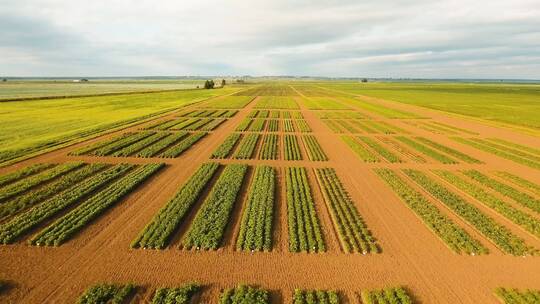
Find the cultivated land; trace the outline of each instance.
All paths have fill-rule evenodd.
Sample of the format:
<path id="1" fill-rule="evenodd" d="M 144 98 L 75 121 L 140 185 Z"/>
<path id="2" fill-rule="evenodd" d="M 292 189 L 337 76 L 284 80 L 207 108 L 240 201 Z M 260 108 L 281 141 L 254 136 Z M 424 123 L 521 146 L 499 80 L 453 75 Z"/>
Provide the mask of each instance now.
<path id="1" fill-rule="evenodd" d="M 5 117 L 16 117 L 1 132 L 10 136 L 9 148 L 34 147 L 43 134 L 72 144 L 0 168 L 0 303 L 96 303 L 114 301 L 141 303 L 538 303 L 540 284 L 540 138 L 484 120 L 472 119 L 419 106 L 415 100 L 400 104 L 364 90 L 363 84 L 324 82 L 277 82 L 222 89 L 38 101 L 0 105 Z M 79 107 L 76 116 L 99 112 L 76 129 L 53 121 L 62 121 L 61 110 Z M 77 141 L 88 127 L 94 126 L 102 114 L 112 117 L 102 124 L 121 128 L 97 130 L 95 138 Z M 22 120 L 26 109 L 42 116 L 51 113 L 53 127 L 45 132 L 46 121 L 37 126 L 37 119 Z M 534 129 L 534 117 L 525 114 L 519 123 Z M 406 97 L 407 88 L 391 89 Z M 137 124 L 114 124 L 135 118 Z"/>

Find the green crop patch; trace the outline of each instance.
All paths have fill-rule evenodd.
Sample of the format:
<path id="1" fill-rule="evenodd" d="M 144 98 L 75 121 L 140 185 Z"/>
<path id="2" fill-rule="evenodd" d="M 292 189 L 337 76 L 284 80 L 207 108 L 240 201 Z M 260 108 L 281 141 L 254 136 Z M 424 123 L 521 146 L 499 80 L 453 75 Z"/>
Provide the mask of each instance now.
<path id="1" fill-rule="evenodd" d="M 341 138 L 362 161 L 367 162 L 379 162 L 380 158 L 377 156 L 356 139 L 352 136 L 341 136 Z"/>
<path id="2" fill-rule="evenodd" d="M 240 285 L 234 288 L 225 289 L 220 296 L 219 300 L 219 304 L 258 304 L 269 304 L 271 301 L 270 297 L 270 293 L 266 290 L 251 286 L 244 285 Z"/>
<path id="3" fill-rule="evenodd" d="M 513 174 L 507 172 L 499 171 L 495 173 L 495 174 L 501 178 L 513 183 L 536 194 L 538 196 L 540 196 L 540 185 L 534 183 L 530 181 Z"/>
<path id="4" fill-rule="evenodd" d="M 255 108 L 260 109 L 291 109 L 294 110 L 300 108 L 294 98 L 288 97 L 264 96 L 266 97 L 260 97 L 257 101 Z"/>
<path id="5" fill-rule="evenodd" d="M 306 149 L 308 156 L 311 161 L 327 161 L 328 159 L 327 155 L 326 154 L 323 150 L 315 136 L 311 135 L 304 135 L 302 137 L 305 144 Z"/>
<path id="6" fill-rule="evenodd" d="M 253 99 L 253 97 L 247 96 L 238 96 L 235 94 L 237 96 L 225 96 L 217 98 L 212 99 L 207 102 L 202 104 L 201 107 L 219 109 L 241 109 L 248 105 Z"/>
<path id="7" fill-rule="evenodd" d="M 301 151 L 300 146 L 298 142 L 298 137 L 294 135 L 290 135 L 286 134 L 288 135 L 284 135 L 284 159 L 289 161 L 302 160 L 303 158 Z"/>
<path id="8" fill-rule="evenodd" d="M 255 157 L 255 150 L 261 136 L 260 134 L 252 133 L 251 133 L 243 136 L 243 137 L 239 144 L 238 148 L 233 156 L 233 158 L 238 159 L 250 159 Z"/>
<path id="9" fill-rule="evenodd" d="M 331 290 L 307 290 L 295 289 L 293 296 L 293 303 L 296 304 L 338 304 L 342 303 L 338 292 Z"/>
<path id="10" fill-rule="evenodd" d="M 152 299 L 151 304 L 190 304 L 197 293 L 201 291 L 201 286 L 195 283 L 190 283 L 183 286 L 174 288 L 159 288 L 155 293 Z"/>
<path id="11" fill-rule="evenodd" d="M 124 285 L 110 284 L 101 284 L 90 287 L 86 290 L 80 297 L 77 302 L 79 304 L 85 304 L 108 303 L 125 303 L 135 292 L 137 288 L 135 285 L 131 284 Z"/>
<path id="12" fill-rule="evenodd" d="M 308 179 L 306 168 L 291 167 L 285 169 L 286 179 L 286 188 L 287 210 L 289 241 L 289 250 L 292 252 L 307 252 L 312 253 L 325 251 L 326 247 L 319 218 L 316 209 Z"/>
<path id="13" fill-rule="evenodd" d="M 279 135 L 275 134 L 265 134 L 262 141 L 261 149 L 259 154 L 259 158 L 265 160 L 277 160 L 279 157 Z"/>
<path id="14" fill-rule="evenodd" d="M 397 304 L 410 304 L 415 303 L 405 288 L 401 287 L 387 287 L 389 288 L 380 289 L 362 290 L 360 294 L 360 298 L 363 304 L 384 304 L 388 303 Z"/>
<path id="15" fill-rule="evenodd" d="M 313 110 L 349 110 L 350 108 L 349 106 L 345 105 L 342 103 L 331 98 L 325 97 L 310 97 L 302 99 L 302 101 L 308 109 Z"/>
<path id="16" fill-rule="evenodd" d="M 413 149 L 427 156 L 444 164 L 455 164 L 458 162 L 446 155 L 430 147 L 412 139 L 408 137 L 398 136 L 394 138 L 403 143 Z"/>
<path id="17" fill-rule="evenodd" d="M 295 90 L 292 89 L 289 85 L 283 84 L 267 84 L 253 87 L 239 92 L 234 94 L 236 96 L 298 96 Z"/>
<path id="18" fill-rule="evenodd" d="M 535 304 L 540 303 L 540 290 L 535 290 L 529 289 L 523 290 L 512 288 L 501 288 L 496 288 L 494 293 L 500 302 L 504 304 Z"/>
<path id="19" fill-rule="evenodd" d="M 393 153 L 389 151 L 389 150 L 374 139 L 369 137 L 359 136 L 361 137 L 358 137 L 360 140 L 374 151 L 376 152 L 390 163 L 398 163 L 403 161 L 397 156 Z"/>

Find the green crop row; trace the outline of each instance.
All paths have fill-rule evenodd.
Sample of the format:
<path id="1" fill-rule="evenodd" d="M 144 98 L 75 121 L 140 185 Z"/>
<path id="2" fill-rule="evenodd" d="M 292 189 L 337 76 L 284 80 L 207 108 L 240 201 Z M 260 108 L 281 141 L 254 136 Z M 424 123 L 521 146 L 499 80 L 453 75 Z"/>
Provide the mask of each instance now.
<path id="1" fill-rule="evenodd" d="M 0 243 L 7 244 L 14 242 L 18 238 L 51 218 L 63 210 L 80 202 L 97 191 L 101 188 L 117 179 L 128 171 L 135 167 L 134 165 L 122 164 L 113 167 L 90 178 L 81 183 L 69 191 L 65 191 L 59 195 L 51 198 L 38 205 L 33 207 L 27 211 L 16 216 L 9 221 L 0 225 Z"/>
<path id="2" fill-rule="evenodd" d="M 289 250 L 292 252 L 321 252 L 325 251 L 325 244 L 322 232 L 312 196 L 306 170 L 305 168 L 290 167 L 286 169 L 286 188 L 287 206 L 289 230 Z"/>
<path id="3" fill-rule="evenodd" d="M 360 133 L 349 121 L 343 120 L 336 120 L 335 122 L 344 130 L 348 132 L 349 133 Z"/>
<path id="4" fill-rule="evenodd" d="M 78 183 L 93 175 L 107 167 L 105 164 L 93 164 L 89 165 L 85 165 L 70 172 L 49 183 L 48 185 L 14 198 L 3 204 L 0 204 L 0 219 L 11 216 L 29 208 L 42 202 L 53 196 L 58 194 L 65 190 L 73 187 Z"/>
<path id="5" fill-rule="evenodd" d="M 272 132 L 278 132 L 279 130 L 279 120 L 272 119 L 274 120 L 269 120 L 268 123 L 267 131 Z"/>
<path id="6" fill-rule="evenodd" d="M 146 180 L 164 166 L 163 164 L 151 164 L 144 165 L 130 173 L 83 203 L 41 231 L 41 232 L 31 239 L 31 244 L 41 246 L 41 245 L 56 246 L 60 245 L 86 226 L 90 222 L 95 219 L 122 199 L 139 185 Z"/>
<path id="7" fill-rule="evenodd" d="M 302 100 L 306 107 L 311 110 L 346 110 L 351 108 L 347 106 L 340 102 L 327 97 L 310 97 L 308 98 L 303 98 Z"/>
<path id="8" fill-rule="evenodd" d="M 120 157 L 126 157 L 135 154 L 144 149 L 152 145 L 162 139 L 166 137 L 169 133 L 159 132 L 138 141 L 131 145 L 125 147 L 111 154 L 111 156 Z"/>
<path id="9" fill-rule="evenodd" d="M 453 164 L 457 163 L 455 160 L 441 153 L 440 153 L 425 145 L 413 140 L 410 138 L 402 136 L 397 136 L 396 139 L 412 148 L 417 151 L 440 162 L 444 164 Z"/>
<path id="10" fill-rule="evenodd" d="M 521 157 L 517 155 L 507 152 L 508 151 L 498 149 L 489 144 L 485 144 L 486 142 L 479 141 L 477 138 L 473 139 L 470 139 L 458 137 L 452 137 L 452 139 L 460 143 L 471 146 L 482 151 L 490 153 L 498 156 L 535 169 L 540 169 L 540 162 L 537 162 L 528 158 Z"/>
<path id="11" fill-rule="evenodd" d="M 196 293 L 200 291 L 201 287 L 200 285 L 194 283 L 190 283 L 185 285 L 181 287 L 173 288 L 161 288 L 156 291 L 152 300 L 151 304 L 187 304 L 192 303 L 192 299 Z"/>
<path id="12" fill-rule="evenodd" d="M 323 120 L 324 123 L 335 133 L 339 134 L 344 133 L 344 132 L 341 127 L 337 124 L 335 120 Z"/>
<path id="13" fill-rule="evenodd" d="M 260 154 L 259 158 L 266 160 L 274 160 L 278 159 L 278 148 L 279 136 L 276 134 L 265 134 L 262 143 Z"/>
<path id="14" fill-rule="evenodd" d="M 356 111 L 318 111 L 317 114 L 318 118 L 323 119 L 364 119 L 367 117 Z"/>
<path id="15" fill-rule="evenodd" d="M 295 128 L 292 120 L 288 119 L 287 119 L 283 121 L 284 125 L 284 132 L 295 132 Z"/>
<path id="16" fill-rule="evenodd" d="M 246 131 L 253 120 L 249 118 L 245 118 L 236 128 L 236 131 Z"/>
<path id="17" fill-rule="evenodd" d="M 188 149 L 196 143 L 205 136 L 208 134 L 203 132 L 197 132 L 199 133 L 194 133 L 189 135 L 189 136 L 182 140 L 177 144 L 168 149 L 164 152 L 160 154 L 159 153 L 159 157 L 168 158 L 173 158 L 178 156 Z"/>
<path id="18" fill-rule="evenodd" d="M 224 290 L 222 294 L 220 295 L 219 304 L 270 304 L 270 295 L 268 291 L 254 287 L 250 286 L 243 285 L 239 285 L 238 287 Z"/>
<path id="19" fill-rule="evenodd" d="M 307 290 L 295 289 L 293 296 L 293 304 L 340 304 L 341 302 L 340 298 L 337 292 L 332 290 Z"/>
<path id="20" fill-rule="evenodd" d="M 182 242 L 183 246 L 189 249 L 195 247 L 205 249 L 217 249 L 220 245 L 234 205 L 240 190 L 247 169 L 247 165 L 235 164 L 226 166 L 213 188 L 211 192 L 202 205 L 186 235 Z"/>
<path id="21" fill-rule="evenodd" d="M 89 155 L 102 156 L 109 155 L 113 153 L 137 142 L 145 138 L 154 134 L 154 132 L 140 132 L 136 133 L 125 133 L 108 141 L 107 141 L 105 145 L 101 145 L 101 143 L 97 143 L 88 147 L 81 149 L 71 153 L 73 155 Z"/>
<path id="22" fill-rule="evenodd" d="M 52 167 L 56 164 L 48 164 L 44 163 L 42 164 L 37 164 L 29 166 L 11 173 L 0 176 L 0 191 L 2 191 L 1 188 L 5 187 L 5 186 L 18 181 L 23 178 L 30 176 L 43 171 Z"/>
<path id="23" fill-rule="evenodd" d="M 136 153 L 134 156 L 139 157 L 152 157 L 157 155 L 180 141 L 184 139 L 188 136 L 188 132 L 179 132 L 177 133 L 173 133 L 168 135 L 162 139 L 151 145 L 150 145 Z"/>
<path id="24" fill-rule="evenodd" d="M 215 119 L 211 121 L 203 126 L 199 128 L 199 130 L 206 131 L 211 131 L 215 129 L 223 123 L 227 121 L 227 119 Z"/>
<path id="25" fill-rule="evenodd" d="M 70 163 L 58 165 L 51 167 L 51 168 L 13 183 L 5 187 L 0 190 L 0 204 L 5 203 L 15 197 L 26 192 L 35 187 L 42 185 L 70 172 L 77 169 L 81 168 L 83 165 L 83 163 L 78 162 L 76 163 Z"/>
<path id="26" fill-rule="evenodd" d="M 234 133 L 229 135 L 219 147 L 212 153 L 211 158 L 216 159 L 225 158 L 229 157 L 232 151 L 236 144 L 239 140 L 241 136 L 242 135 L 238 133 Z"/>
<path id="27" fill-rule="evenodd" d="M 303 140 L 305 144 L 308 156 L 311 161 L 327 161 L 328 159 L 327 155 L 325 153 L 314 135 L 303 135 Z"/>
<path id="28" fill-rule="evenodd" d="M 495 290 L 495 294 L 502 303 L 507 304 L 536 304 L 540 303 L 540 290 L 520 290 L 512 288 L 498 288 Z"/>
<path id="29" fill-rule="evenodd" d="M 499 247 L 503 252 L 518 256 L 524 256 L 530 254 L 535 254 L 535 249 L 531 248 L 525 244 L 524 240 L 514 234 L 504 226 L 499 224 L 487 215 L 458 195 L 448 190 L 443 186 L 432 179 L 420 171 L 409 169 L 403 171 L 412 179 L 420 185 L 440 201 L 451 209 L 462 218 L 473 226 L 481 233 Z"/>
<path id="30" fill-rule="evenodd" d="M 397 156 L 386 148 L 377 142 L 373 138 L 361 136 L 357 137 L 365 144 L 380 155 L 381 156 L 391 163 L 398 163 L 403 161 Z"/>
<path id="31" fill-rule="evenodd" d="M 351 120 L 350 122 L 353 126 L 358 128 L 362 130 L 364 132 L 369 134 L 373 134 L 377 133 L 377 131 L 371 127 L 365 122 L 367 121 Z"/>
<path id="32" fill-rule="evenodd" d="M 275 169 L 267 166 L 261 166 L 256 168 L 251 186 L 249 190 L 244 212 L 242 216 L 240 229 L 236 245 L 238 250 L 253 251 L 270 251 L 272 246 L 272 229 L 275 189 Z"/>
<path id="33" fill-rule="evenodd" d="M 475 170 L 469 170 L 464 172 L 468 176 L 474 179 L 484 185 L 512 199 L 522 205 L 536 212 L 540 212 L 540 200 L 535 198 L 528 194 L 522 192 L 508 185 L 491 178 Z"/>
<path id="34" fill-rule="evenodd" d="M 419 154 L 415 153 L 408 148 L 406 147 L 402 144 L 388 137 L 378 137 L 378 139 L 394 149 L 395 150 L 413 160 L 414 162 L 419 163 L 426 163 L 426 159 L 419 155 Z"/>
<path id="35" fill-rule="evenodd" d="M 284 156 L 285 160 L 302 160 L 303 158 L 301 153 L 300 146 L 298 142 L 298 138 L 294 135 L 284 135 Z"/>
<path id="36" fill-rule="evenodd" d="M 501 171 L 494 173 L 498 176 L 506 180 L 524 188 L 534 193 L 539 196 L 540 196 L 540 185 L 538 185 L 520 177 L 507 172 L 504 172 Z"/>
<path id="37" fill-rule="evenodd" d="M 301 119 L 297 120 L 296 119 L 296 124 L 299 131 L 305 133 L 313 132 L 311 128 L 306 121 L 307 120 Z"/>
<path id="38" fill-rule="evenodd" d="M 235 110 L 191 110 L 193 111 L 183 112 L 185 113 L 180 113 L 179 116 L 190 117 L 208 117 L 225 118 L 229 118 L 234 116 L 239 111 Z"/>
<path id="39" fill-rule="evenodd" d="M 136 286 L 131 284 L 125 285 L 104 284 L 100 284 L 91 287 L 84 292 L 78 300 L 77 304 L 90 304 L 103 303 L 120 304 L 124 303 L 132 293 L 136 290 Z"/>
<path id="40" fill-rule="evenodd" d="M 478 133 L 476 132 L 461 128 L 439 122 L 434 121 L 430 122 L 425 122 L 432 126 L 437 126 L 443 128 L 449 129 L 455 131 L 460 132 L 471 135 L 478 135 Z"/>
<path id="41" fill-rule="evenodd" d="M 261 96 L 258 100 L 254 108 L 261 109 L 299 109 L 297 102 L 293 98 L 289 97 L 266 96 Z"/>
<path id="42" fill-rule="evenodd" d="M 392 170 L 388 169 L 375 169 L 376 173 L 400 198 L 426 225 L 429 229 L 444 241 L 451 249 L 457 253 L 476 254 L 485 254 L 489 252 L 480 242 L 476 240 L 444 214 L 435 206 L 428 201 L 424 196 L 410 186 Z"/>
<path id="43" fill-rule="evenodd" d="M 519 144 L 505 140 L 496 138 L 488 138 L 487 141 L 500 145 L 508 149 L 513 148 L 512 151 L 516 154 L 515 150 L 517 150 L 521 153 L 520 155 L 527 157 L 529 157 L 536 156 L 535 158 L 533 157 L 533 159 L 538 160 L 540 157 L 540 149 L 535 148 L 530 146 L 527 146 Z"/>
<path id="44" fill-rule="evenodd" d="M 483 162 L 476 159 L 456 150 L 444 145 L 435 142 L 426 138 L 420 137 L 416 137 L 416 140 L 420 141 L 422 143 L 432 147 L 433 148 L 448 154 L 467 163 L 475 164 L 479 164 Z"/>
<path id="45" fill-rule="evenodd" d="M 261 137 L 260 134 L 255 133 L 252 133 L 244 135 L 235 154 L 232 158 L 239 159 L 249 159 L 254 157 L 254 152 L 260 137 Z"/>
<path id="46" fill-rule="evenodd" d="M 217 163 L 204 163 L 198 169 L 189 179 L 176 194 L 154 217 L 151 221 L 131 244 L 132 248 L 143 248 L 162 249 L 167 246 L 174 232 L 201 195 L 206 186 L 215 174 L 219 166 Z"/>
<path id="47" fill-rule="evenodd" d="M 237 96 L 223 96 L 211 99 L 202 106 L 206 108 L 227 109 L 239 109 L 243 108 L 247 105 L 253 100 L 253 96 L 241 96 L 235 95 Z"/>
<path id="48" fill-rule="evenodd" d="M 365 254 L 370 252 L 377 253 L 379 249 L 375 240 L 372 235 L 341 182 L 336 174 L 335 170 L 330 168 L 321 168 L 316 170 L 316 176 L 322 190 L 325 201 L 330 211 L 331 217 L 335 227 L 338 232 L 339 237 L 343 250 L 348 253 L 352 252 Z"/>
<path id="49" fill-rule="evenodd" d="M 379 162 L 380 160 L 377 156 L 370 151 L 353 137 L 351 136 L 341 136 L 341 139 L 365 162 Z"/>
<path id="50" fill-rule="evenodd" d="M 361 299 L 363 304 L 410 304 L 414 302 L 406 290 L 402 287 L 396 287 L 394 288 L 389 288 L 369 290 L 363 290 L 360 294 Z"/>
<path id="51" fill-rule="evenodd" d="M 455 174 L 451 172 L 439 170 L 436 170 L 435 173 L 447 181 L 484 204 L 493 209 L 497 212 L 536 236 L 540 238 L 540 221 L 529 214 L 515 208 L 511 205 L 479 187 L 467 181 Z M 477 171 L 466 171 L 465 174 L 474 178 L 476 175 Z"/>
<path id="52" fill-rule="evenodd" d="M 274 110 L 272 111 L 270 111 L 270 115 L 269 116 L 270 118 L 274 118 L 275 119 L 280 118 L 280 111 Z"/>
<path id="53" fill-rule="evenodd" d="M 250 131 L 254 131 L 256 132 L 263 131 L 265 126 L 265 120 L 263 119 L 253 119 L 248 129 L 246 130 Z"/>

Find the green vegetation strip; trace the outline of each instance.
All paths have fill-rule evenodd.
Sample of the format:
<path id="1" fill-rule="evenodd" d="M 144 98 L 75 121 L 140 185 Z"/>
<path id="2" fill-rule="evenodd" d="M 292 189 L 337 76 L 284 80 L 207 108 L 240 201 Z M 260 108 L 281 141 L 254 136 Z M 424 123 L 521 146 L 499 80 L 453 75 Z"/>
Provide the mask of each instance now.
<path id="1" fill-rule="evenodd" d="M 341 136 L 341 139 L 356 153 L 359 158 L 365 162 L 379 162 L 380 160 L 379 158 L 353 137 L 351 136 Z"/>
<path id="2" fill-rule="evenodd" d="M 511 147 L 530 153 L 537 156 L 540 156 L 540 149 L 511 142 L 510 142 L 506 140 L 495 138 L 488 138 L 489 141 L 500 144 L 504 146 Z"/>
<path id="3" fill-rule="evenodd" d="M 38 189 L 16 197 L 5 203 L 0 205 L 0 219 L 13 215 L 27 209 L 44 201 L 51 197 L 60 193 L 65 190 L 70 188 L 89 177 L 94 175 L 101 170 L 109 166 L 108 165 L 102 164 L 92 164 L 90 165 L 85 165 L 70 172 L 69 172 L 45 186 Z"/>
<path id="4" fill-rule="evenodd" d="M 254 133 L 249 133 L 251 134 L 246 134 L 242 139 L 236 152 L 233 158 L 238 159 L 250 159 L 254 157 L 254 153 L 258 142 L 260 137 L 261 137 L 260 134 Z"/>
<path id="5" fill-rule="evenodd" d="M 338 294 L 336 291 L 328 290 L 307 290 L 295 289 L 293 296 L 293 304 L 338 304 L 342 303 Z"/>
<path id="6" fill-rule="evenodd" d="M 532 254 L 536 254 L 536 250 L 526 245 L 523 239 L 513 233 L 506 227 L 498 223 L 478 209 L 456 194 L 448 190 L 443 186 L 432 179 L 425 174 L 419 171 L 405 168 L 404 172 L 412 179 L 420 185 L 440 201 L 451 209 L 462 218 L 468 222 L 487 238 L 491 241 L 504 252 L 517 256 L 523 256 Z"/>
<path id="7" fill-rule="evenodd" d="M 391 152 L 382 145 L 376 141 L 372 138 L 368 137 L 361 136 L 357 137 L 364 143 L 384 158 L 391 163 L 398 163 L 403 161 L 397 156 L 393 153 Z"/>
<path id="8" fill-rule="evenodd" d="M 290 167 L 286 169 L 286 186 L 287 206 L 289 230 L 289 250 L 292 252 L 323 252 L 326 250 L 322 232 L 312 196 L 311 190 L 305 168 Z"/>
<path id="9" fill-rule="evenodd" d="M 130 173 L 83 203 L 44 229 L 31 240 L 31 244 L 36 245 L 58 246 L 70 238 L 79 231 L 83 229 L 86 225 L 117 203 L 139 185 L 146 180 L 164 166 L 163 164 L 151 164 L 144 165 Z"/>
<path id="10" fill-rule="evenodd" d="M 413 300 L 408 293 L 403 287 L 397 287 L 393 288 L 389 287 L 389 288 L 370 290 L 363 290 L 360 295 L 361 296 L 362 304 L 389 304 L 387 303 L 396 304 L 412 304 Z"/>
<path id="11" fill-rule="evenodd" d="M 180 155 L 208 134 L 203 132 L 197 132 L 199 133 L 195 133 L 191 134 L 186 138 L 182 140 L 177 144 L 168 149 L 164 152 L 160 154 L 159 153 L 159 157 L 170 158 L 178 157 Z"/>
<path id="12" fill-rule="evenodd" d="M 194 220 L 182 243 L 185 248 L 189 249 L 193 247 L 205 249 L 217 249 L 220 245 L 227 225 L 247 170 L 247 165 L 233 164 L 226 166 L 213 188 L 211 192 L 201 207 Z"/>
<path id="13" fill-rule="evenodd" d="M 78 162 L 76 163 L 72 163 L 57 165 L 49 169 L 36 174 L 18 181 L 7 186 L 0 190 L 0 204 L 4 203 L 13 198 L 35 187 L 42 185 L 55 179 L 74 170 L 81 168 L 85 164 Z"/>
<path id="14" fill-rule="evenodd" d="M 328 159 L 327 155 L 326 155 L 315 136 L 311 135 L 303 135 L 303 140 L 306 145 L 309 159 L 312 161 L 327 161 Z"/>
<path id="15" fill-rule="evenodd" d="M 4 187 L 21 179 L 35 174 L 41 172 L 56 165 L 54 164 L 35 164 L 5 175 L 0 176 L 0 192 L 2 187 Z"/>
<path id="16" fill-rule="evenodd" d="M 293 161 L 294 160 L 301 160 L 303 159 L 302 155 L 298 141 L 298 138 L 294 135 L 284 135 L 284 146 L 285 144 L 284 151 L 284 156 L 285 160 Z"/>
<path id="17" fill-rule="evenodd" d="M 417 140 L 440 151 L 441 151 L 450 155 L 465 162 L 473 164 L 478 164 L 482 163 L 482 162 L 463 153 L 456 150 L 435 142 L 426 138 L 420 137 L 416 137 L 416 141 Z"/>
<path id="18" fill-rule="evenodd" d="M 279 135 L 275 134 L 265 134 L 263 140 L 260 153 L 260 158 L 266 160 L 274 160 L 278 159 L 278 149 Z"/>
<path id="19" fill-rule="evenodd" d="M 268 291 L 250 286 L 243 285 L 239 285 L 238 287 L 224 290 L 222 294 L 220 295 L 219 304 L 270 304 L 270 295 Z"/>
<path id="20" fill-rule="evenodd" d="M 158 132 L 146 138 L 126 147 L 111 154 L 111 156 L 120 157 L 126 157 L 136 153 L 146 148 L 147 147 L 152 145 L 158 141 L 164 138 L 168 135 L 168 133 L 160 132 Z"/>
<path id="21" fill-rule="evenodd" d="M 522 205 L 536 212 L 540 212 L 540 200 L 535 198 L 512 187 L 489 177 L 475 170 L 468 170 L 463 173 L 468 176 L 486 186 L 512 199 Z"/>
<path id="22" fill-rule="evenodd" d="M 37 205 L 25 212 L 16 216 L 12 220 L 0 225 L 0 243 L 7 244 L 14 242 L 19 237 L 27 233 L 27 232 L 48 220 L 66 208 L 75 204 L 81 201 L 85 198 L 91 195 L 102 187 L 110 183 L 128 171 L 135 167 L 135 165 L 122 164 L 113 167 L 90 178 L 81 183 L 69 191 L 65 191 L 59 195 L 47 200 L 41 204 Z"/>
<path id="23" fill-rule="evenodd" d="M 498 288 L 495 290 L 495 294 L 502 303 L 507 304 L 536 304 L 540 303 L 540 290 L 520 290 L 512 288 Z"/>
<path id="24" fill-rule="evenodd" d="M 292 120 L 288 119 L 283 121 L 284 125 L 284 132 L 295 132 L 295 128 Z"/>
<path id="25" fill-rule="evenodd" d="M 469 182 L 455 174 L 448 171 L 436 170 L 435 173 L 447 181 L 484 204 L 493 209 L 516 224 L 538 237 L 540 237 L 540 221 L 529 214 L 515 208 L 511 205 L 479 187 L 474 184 Z M 468 171 L 464 174 L 474 178 L 476 171 Z"/>
<path id="26" fill-rule="evenodd" d="M 229 157 L 232 151 L 239 139 L 240 139 L 241 135 L 240 133 L 234 133 L 229 135 L 219 147 L 212 153 L 211 158 L 216 159 L 221 159 Z"/>
<path id="27" fill-rule="evenodd" d="M 336 174 L 335 170 L 330 168 L 317 168 L 316 175 L 324 196 L 325 201 L 330 210 L 331 217 L 336 228 L 343 250 L 348 253 L 352 252 L 359 253 L 375 253 L 379 252 L 378 245 L 366 225 L 355 206 L 355 204 L 349 196 L 343 185 Z"/>
<path id="28" fill-rule="evenodd" d="M 495 174 L 500 177 L 504 179 L 524 188 L 534 193 L 539 196 L 540 196 L 540 185 L 538 185 L 520 177 L 507 172 L 498 171 Z"/>
<path id="29" fill-rule="evenodd" d="M 434 233 L 444 241 L 451 249 L 457 253 L 464 253 L 473 255 L 482 254 L 487 254 L 488 250 L 478 241 L 468 234 L 468 233 L 432 204 L 421 194 L 410 186 L 392 170 L 388 169 L 374 169 L 379 176 L 401 199 L 426 225 Z"/>
<path id="30" fill-rule="evenodd" d="M 279 120 L 271 119 L 273 120 L 269 120 L 268 123 L 267 131 L 270 132 L 278 132 L 279 130 Z"/>
<path id="31" fill-rule="evenodd" d="M 253 120 L 248 118 L 246 118 L 236 127 L 236 131 L 246 131 L 248 128 L 250 124 Z"/>
<path id="32" fill-rule="evenodd" d="M 252 131 L 259 132 L 264 130 L 265 124 L 265 120 L 263 119 L 254 119 L 250 125 L 248 129 L 248 131 Z"/>
<path id="33" fill-rule="evenodd" d="M 457 162 L 453 159 L 426 146 L 418 142 L 413 140 L 410 138 L 402 136 L 397 136 L 395 138 L 405 144 L 419 152 L 440 162 L 444 164 L 456 164 Z"/>
<path id="34" fill-rule="evenodd" d="M 75 151 L 72 155 L 87 155 L 104 156 L 109 155 L 113 153 L 139 141 L 145 138 L 154 134 L 153 132 L 140 132 L 138 133 L 126 133 L 120 136 L 114 138 L 108 141 L 106 145 L 102 145 L 99 143 L 95 144 L 99 147 L 95 150 L 93 145 L 83 149 Z"/>
<path id="35" fill-rule="evenodd" d="M 237 241 L 237 249 L 248 251 L 270 251 L 272 247 L 272 226 L 274 210 L 275 186 L 275 169 L 267 166 L 260 166 L 256 168 L 251 186 L 249 190 L 245 208 L 242 218 L 240 229 Z"/>
<path id="36" fill-rule="evenodd" d="M 130 284 L 126 285 L 104 284 L 100 284 L 91 287 L 84 292 L 78 300 L 77 304 L 90 304 L 103 303 L 120 304 L 124 303 L 129 297 L 136 289 L 136 286 Z"/>
<path id="37" fill-rule="evenodd" d="M 176 288 L 161 288 L 157 290 L 152 300 L 151 304 L 187 304 L 192 303 L 192 299 L 196 293 L 200 291 L 201 288 L 199 284 L 191 283 L 184 286 Z"/>
<path id="38" fill-rule="evenodd" d="M 189 135 L 187 132 L 179 132 L 170 134 L 164 138 L 153 144 L 143 149 L 134 155 L 137 157 L 151 157 L 155 156 L 169 147 L 177 143 L 181 140 L 185 138 Z"/>
<path id="39" fill-rule="evenodd" d="M 167 204 L 156 214 L 152 220 L 132 243 L 132 248 L 143 248 L 162 249 L 166 247 L 177 228 L 196 202 L 211 179 L 215 174 L 219 166 L 217 163 L 204 163 L 198 169 Z"/>
<path id="40" fill-rule="evenodd" d="M 311 128 L 305 120 L 301 119 L 297 120 L 296 119 L 296 124 L 300 132 L 305 133 L 313 132 Z"/>

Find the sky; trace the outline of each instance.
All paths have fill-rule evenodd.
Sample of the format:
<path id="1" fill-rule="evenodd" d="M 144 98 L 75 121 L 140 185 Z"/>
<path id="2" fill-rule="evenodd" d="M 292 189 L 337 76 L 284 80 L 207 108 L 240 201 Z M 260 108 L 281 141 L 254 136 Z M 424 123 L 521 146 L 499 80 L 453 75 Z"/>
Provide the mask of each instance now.
<path id="1" fill-rule="evenodd" d="M 188 0 L 180 1 L 115 0 L 101 1 L 33 0 L 0 0 L 0 76 L 101 76 L 268 75 L 347 77 L 540 79 L 540 0 L 479 0 L 475 1 L 451 0 L 382 0 L 372 1 L 350 0 L 261 0 L 239 1 Z"/>

